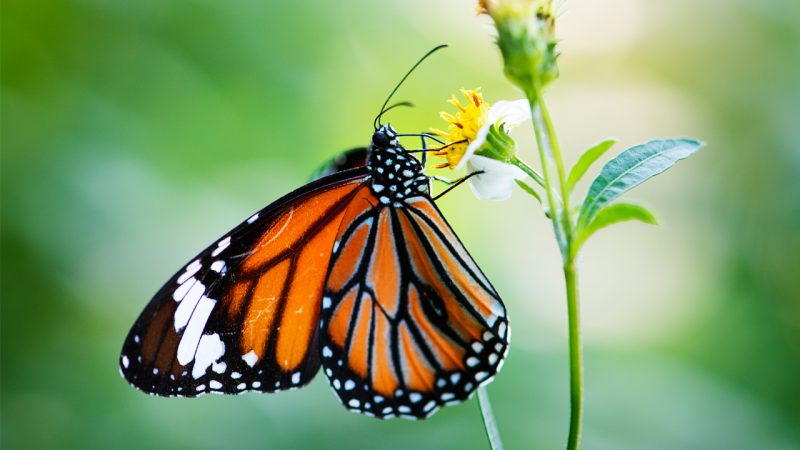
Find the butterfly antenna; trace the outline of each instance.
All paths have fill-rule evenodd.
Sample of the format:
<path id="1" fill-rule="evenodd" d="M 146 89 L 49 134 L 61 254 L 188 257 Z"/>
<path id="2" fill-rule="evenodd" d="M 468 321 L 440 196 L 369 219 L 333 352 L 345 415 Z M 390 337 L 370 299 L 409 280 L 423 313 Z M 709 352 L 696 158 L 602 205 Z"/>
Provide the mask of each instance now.
<path id="1" fill-rule="evenodd" d="M 380 125 L 380 117 L 389 109 L 386 109 L 387 105 L 392 97 L 403 83 L 418 66 L 426 59 L 435 52 L 449 46 L 446 44 L 441 44 L 430 50 L 415 63 L 407 72 L 397 84 L 386 99 L 381 108 L 380 113 L 376 117 L 373 124 L 376 131 Z M 398 106 L 399 104 L 393 106 Z"/>
<path id="2" fill-rule="evenodd" d="M 406 101 L 402 101 L 404 102 L 399 102 L 389 106 L 384 109 L 376 116 L 376 120 L 379 125 L 381 116 L 393 109 L 397 107 L 405 106 L 406 107 L 414 107 L 413 103 Z"/>

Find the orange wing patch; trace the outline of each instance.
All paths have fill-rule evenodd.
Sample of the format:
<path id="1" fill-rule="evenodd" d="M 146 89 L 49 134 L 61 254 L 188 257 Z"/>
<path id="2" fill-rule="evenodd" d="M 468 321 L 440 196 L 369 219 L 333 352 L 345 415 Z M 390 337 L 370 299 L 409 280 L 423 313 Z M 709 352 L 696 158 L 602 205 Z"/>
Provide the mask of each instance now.
<path id="1" fill-rule="evenodd" d="M 359 185 L 351 184 L 327 191 L 311 197 L 301 203 L 286 210 L 279 219 L 275 221 L 259 239 L 248 258 L 243 261 L 241 268 L 242 272 L 246 273 L 258 270 L 262 266 L 296 248 L 301 240 L 307 237 L 307 233 L 314 223 L 319 222 L 329 210 L 331 205 L 354 191 Z M 336 218 L 334 229 L 337 229 L 341 217 Z"/>
<path id="2" fill-rule="evenodd" d="M 362 258 L 366 245 L 367 240 L 371 227 L 371 221 L 365 221 L 359 224 L 348 241 L 344 245 L 337 260 L 337 264 L 334 265 L 328 279 L 327 283 L 330 289 L 338 292 L 343 289 L 346 283 L 351 280 L 356 273 Z"/>
<path id="3" fill-rule="evenodd" d="M 295 271 L 286 301 L 277 343 L 276 359 L 284 370 L 293 370 L 304 358 L 308 350 L 317 348 L 310 343 L 318 325 L 320 305 L 333 242 L 343 213 L 340 213 L 303 248 L 296 260 Z"/>
<path id="4" fill-rule="evenodd" d="M 383 418 L 397 416 L 426 417 L 442 405 L 465 400 L 482 384 L 496 373 L 507 348 L 505 310 L 496 293 L 429 199 L 415 201 L 419 208 L 401 205 L 380 206 L 364 192 L 365 205 L 357 201 L 350 207 L 338 235 L 339 249 L 334 256 L 323 300 L 321 346 L 325 372 L 339 398 L 349 409 Z M 346 229 L 346 221 L 360 221 L 356 228 Z"/>
<path id="5" fill-rule="evenodd" d="M 390 325 L 388 318 L 382 313 L 378 312 L 375 318 L 374 342 L 372 360 L 372 378 L 371 383 L 375 391 L 385 396 L 391 396 L 399 385 L 399 381 L 395 371 L 392 359 L 393 351 L 391 346 Z"/>
<path id="6" fill-rule="evenodd" d="M 420 280 L 433 290 L 442 301 L 448 321 L 454 325 L 454 331 L 459 334 L 464 341 L 469 341 L 480 338 L 483 327 L 474 317 L 470 316 L 458 302 L 451 290 L 442 282 L 441 278 L 422 243 L 416 237 L 416 232 L 410 222 L 409 218 L 401 215 L 400 220 L 406 241 L 407 249 L 411 259 L 413 268 Z"/>
<path id="7" fill-rule="evenodd" d="M 409 289 L 409 294 L 408 298 L 410 311 L 413 322 L 419 326 L 420 330 L 429 346 L 436 357 L 439 364 L 444 370 L 450 371 L 458 369 L 463 369 L 464 349 L 458 345 L 446 336 L 438 332 L 430 321 L 425 315 L 417 289 L 412 285 Z"/>
<path id="8" fill-rule="evenodd" d="M 407 323 L 401 323 L 399 328 L 400 340 L 400 352 L 405 384 L 411 389 L 424 392 L 432 390 L 434 383 L 435 373 L 411 335 Z"/>
<path id="9" fill-rule="evenodd" d="M 247 312 L 243 322 L 243 328 L 241 338 L 241 349 L 244 354 L 253 351 L 259 360 L 266 351 L 266 345 L 280 300 L 289 269 L 289 261 L 286 260 L 272 268 L 259 279 L 254 292 Z M 247 282 L 241 284 L 247 287 Z"/>
<path id="10" fill-rule="evenodd" d="M 362 297 L 359 307 L 358 315 L 353 332 L 352 339 L 349 347 L 348 360 L 350 367 L 363 378 L 367 378 L 367 371 L 369 344 L 369 337 L 374 303 L 367 292 Z"/>
<path id="11" fill-rule="evenodd" d="M 361 184 L 351 183 L 319 193 L 283 211 L 257 240 L 251 252 L 243 261 L 228 295 L 227 313 L 232 324 L 241 319 L 242 325 L 240 345 L 243 356 L 252 352 L 256 358 L 248 362 L 254 366 L 271 348 L 274 353 L 274 363 L 283 371 L 289 373 L 297 369 L 307 358 L 309 351 L 316 351 L 314 339 L 319 321 L 320 303 L 335 237 L 348 205 L 352 202 Z"/>
<path id="12" fill-rule="evenodd" d="M 391 223 L 391 215 L 384 209 L 379 216 L 377 228 L 377 238 L 369 267 L 367 278 L 367 283 L 375 291 L 377 301 L 390 317 L 395 317 L 399 308 L 400 298 L 400 265 Z"/>
<path id="13" fill-rule="evenodd" d="M 445 236 L 446 240 L 451 244 L 462 261 L 467 265 L 468 269 L 478 277 L 481 283 L 488 287 L 492 287 L 490 283 L 474 261 L 469 255 L 441 214 L 436 208 L 431 200 L 422 198 L 409 202 L 413 207 L 422 212 L 426 217 L 432 221 L 437 230 L 441 231 Z"/>
<path id="14" fill-rule="evenodd" d="M 329 323 L 328 331 L 333 340 L 340 348 L 344 347 L 347 335 L 350 319 L 353 313 L 354 304 L 357 293 L 357 287 L 354 286 L 337 306 Z"/>

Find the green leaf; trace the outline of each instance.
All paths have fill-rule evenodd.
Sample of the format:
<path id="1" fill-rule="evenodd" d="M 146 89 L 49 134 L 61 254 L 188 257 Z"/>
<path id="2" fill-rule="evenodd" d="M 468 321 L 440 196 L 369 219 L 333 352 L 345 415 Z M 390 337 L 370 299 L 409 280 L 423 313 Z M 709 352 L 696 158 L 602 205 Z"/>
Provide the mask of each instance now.
<path id="1" fill-rule="evenodd" d="M 649 224 L 657 224 L 656 220 L 653 214 L 643 207 L 637 205 L 624 203 L 619 203 L 604 207 L 599 211 L 589 225 L 584 227 L 579 227 L 577 231 L 577 243 L 576 248 L 580 248 L 585 241 L 593 234 L 597 231 L 610 225 L 624 221 L 637 220 Z"/>
<path id="2" fill-rule="evenodd" d="M 541 197 L 532 187 L 520 180 L 515 180 L 516 184 L 523 190 L 527 193 L 534 197 L 539 203 L 543 205 Z"/>
<path id="3" fill-rule="evenodd" d="M 684 139 L 655 140 L 629 148 L 607 163 L 593 182 L 582 205 L 579 220 L 579 226 L 584 226 L 591 223 L 598 211 L 625 192 L 654 176 L 661 173 L 673 165 L 678 161 L 687 157 L 696 152 L 703 144 L 695 140 L 682 138 Z"/>
<path id="4" fill-rule="evenodd" d="M 616 143 L 616 140 L 612 139 L 608 139 L 599 143 L 585 151 L 570 171 L 567 183 L 567 191 L 571 193 L 574 187 L 583 176 L 591 165 Z"/>

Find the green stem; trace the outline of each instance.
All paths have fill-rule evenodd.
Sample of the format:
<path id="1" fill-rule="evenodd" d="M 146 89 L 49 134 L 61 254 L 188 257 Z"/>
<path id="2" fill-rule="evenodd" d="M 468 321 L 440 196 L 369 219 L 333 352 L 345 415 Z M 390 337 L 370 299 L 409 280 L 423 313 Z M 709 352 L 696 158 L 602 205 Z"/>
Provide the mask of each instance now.
<path id="1" fill-rule="evenodd" d="M 542 176 L 547 197 L 548 208 L 550 212 L 555 236 L 563 257 L 568 254 L 567 241 L 567 237 L 562 223 L 560 219 L 561 216 L 562 202 L 555 190 L 552 180 L 551 172 L 554 170 L 558 172 L 553 160 L 553 155 L 550 143 L 549 132 L 543 121 L 540 104 L 541 102 L 539 92 L 533 89 L 528 95 L 531 111 L 532 121 L 536 137 L 537 145 L 542 167 Z"/>
<path id="2" fill-rule="evenodd" d="M 564 266 L 564 272 L 567 296 L 569 334 L 570 387 L 571 402 L 569 434 L 568 438 L 567 449 L 574 450 L 579 448 L 581 430 L 582 426 L 583 400 L 583 380 L 582 349 L 580 327 L 580 317 L 576 273 L 574 260 L 570 258 Z"/>
<path id="3" fill-rule="evenodd" d="M 485 386 L 480 386 L 478 389 L 478 400 L 487 437 L 492 450 L 502 450 L 503 446 L 500 437 L 496 422 L 493 415 L 488 393 Z"/>
<path id="4" fill-rule="evenodd" d="M 548 199 L 550 215 L 558 244 L 562 254 L 567 298 L 570 371 L 570 423 L 567 450 L 575 450 L 579 448 L 583 407 L 583 374 L 578 292 L 577 285 L 575 228 L 569 203 L 569 193 L 566 173 L 554 125 L 548 110 L 538 89 L 533 89 L 527 94 L 531 107 L 532 122 L 534 127 Z M 560 199 L 557 195 L 551 174 L 557 173 Z"/>
<path id="5" fill-rule="evenodd" d="M 519 168 L 534 180 L 540 187 L 545 188 L 545 181 L 543 177 L 533 168 L 517 157 L 515 155 L 509 162 Z"/>

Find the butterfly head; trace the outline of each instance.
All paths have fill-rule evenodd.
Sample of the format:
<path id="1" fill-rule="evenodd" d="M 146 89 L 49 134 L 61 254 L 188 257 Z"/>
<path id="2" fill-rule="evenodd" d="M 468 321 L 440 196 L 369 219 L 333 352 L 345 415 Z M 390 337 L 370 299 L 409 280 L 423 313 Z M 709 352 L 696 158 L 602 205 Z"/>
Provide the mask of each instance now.
<path id="1" fill-rule="evenodd" d="M 379 149 L 386 149 L 393 148 L 398 146 L 397 133 L 389 124 L 385 125 L 381 125 L 372 135 L 372 145 Z"/>
<path id="2" fill-rule="evenodd" d="M 420 195 L 427 194 L 429 190 L 428 177 L 422 172 L 423 168 L 419 161 L 410 153 L 406 151 L 398 141 L 398 133 L 389 125 L 381 125 L 373 134 L 368 157 L 367 168 L 371 176 L 371 189 L 381 203 L 399 206 L 407 199 Z"/>

